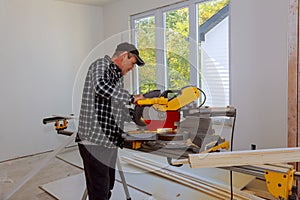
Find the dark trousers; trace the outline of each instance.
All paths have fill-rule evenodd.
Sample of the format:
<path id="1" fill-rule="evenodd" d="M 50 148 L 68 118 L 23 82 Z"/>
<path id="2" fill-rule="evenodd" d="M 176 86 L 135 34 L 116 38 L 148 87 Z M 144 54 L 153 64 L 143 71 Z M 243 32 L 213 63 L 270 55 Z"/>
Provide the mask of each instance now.
<path id="1" fill-rule="evenodd" d="M 80 155 L 81 155 L 83 162 L 87 188 L 89 200 L 108 200 L 111 196 L 111 190 L 113 189 L 115 180 L 115 170 L 117 154 L 118 149 L 111 149 L 98 145 L 85 145 L 78 143 Z"/>

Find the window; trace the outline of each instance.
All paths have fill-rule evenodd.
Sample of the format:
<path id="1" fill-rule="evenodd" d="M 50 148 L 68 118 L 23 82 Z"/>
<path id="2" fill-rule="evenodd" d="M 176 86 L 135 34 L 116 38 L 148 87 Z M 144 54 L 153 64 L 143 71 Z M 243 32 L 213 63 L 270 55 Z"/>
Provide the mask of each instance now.
<path id="1" fill-rule="evenodd" d="M 188 8 L 184 7 L 176 10 L 170 11 L 164 13 L 165 33 L 164 38 L 165 36 L 166 50 L 166 57 L 167 77 L 168 77 L 166 85 L 167 89 L 174 90 L 179 89 L 185 85 L 190 85 L 190 77 L 189 54 L 189 43 L 187 39 L 189 36 L 189 15 Z"/>
<path id="2" fill-rule="evenodd" d="M 207 98 L 206 105 L 211 106 L 225 106 L 229 104 L 229 47 L 228 26 L 229 0 L 211 0 L 207 1 L 199 0 L 191 0 L 136 15 L 131 16 L 131 26 L 133 30 L 133 41 L 139 49 L 142 57 L 145 61 L 146 65 L 135 70 L 134 75 L 134 90 L 143 93 L 156 89 L 165 90 L 176 90 L 189 85 L 193 85 L 202 89 L 206 94 Z"/>
<path id="3" fill-rule="evenodd" d="M 141 68 L 136 68 L 137 74 L 136 78 L 137 88 L 141 88 L 139 89 L 144 92 L 147 91 L 152 90 L 156 88 L 156 62 L 155 39 L 155 17 L 153 16 L 149 16 L 147 17 L 146 17 L 134 20 L 134 25 L 136 32 L 135 43 L 137 44 L 137 48 L 140 49 L 140 54 L 143 59 L 147 64 Z"/>

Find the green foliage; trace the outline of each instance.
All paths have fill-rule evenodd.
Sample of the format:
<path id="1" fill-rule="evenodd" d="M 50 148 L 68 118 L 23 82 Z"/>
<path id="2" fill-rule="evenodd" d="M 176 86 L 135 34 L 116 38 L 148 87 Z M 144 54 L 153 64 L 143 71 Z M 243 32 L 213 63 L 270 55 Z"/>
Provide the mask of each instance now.
<path id="1" fill-rule="evenodd" d="M 190 67 L 188 60 L 189 60 L 189 43 L 188 39 L 189 33 L 189 17 L 188 8 L 183 8 L 177 10 L 168 12 L 165 14 L 166 24 L 166 44 L 167 56 L 166 54 L 167 60 L 167 70 L 169 79 L 168 80 L 168 89 L 179 89 L 184 86 L 189 85 Z"/>
<path id="2" fill-rule="evenodd" d="M 199 26 L 201 25 L 207 20 L 215 14 L 224 7 L 231 1 L 229 0 L 212 0 L 214 1 L 209 1 L 199 4 L 198 10 L 199 22 Z"/>
<path id="3" fill-rule="evenodd" d="M 177 10 L 171 11 L 164 13 L 165 24 L 166 52 L 166 57 L 167 63 L 166 63 L 168 79 L 168 89 L 179 89 L 190 84 L 189 44 L 189 13 L 188 8 L 182 8 Z M 143 18 L 135 21 L 135 29 L 137 38 L 137 42 L 140 53 L 146 64 L 144 67 L 139 68 L 139 72 L 140 92 L 143 93 L 156 89 L 156 60 L 155 37 L 155 19 L 153 15 L 149 17 Z M 207 20 L 229 3 L 230 0 L 213 0 L 198 4 L 199 25 L 203 24 Z"/>
<path id="4" fill-rule="evenodd" d="M 148 17 L 140 19 L 135 21 L 135 27 L 137 38 L 138 48 L 141 56 L 145 62 L 145 66 L 139 68 L 139 73 L 140 91 L 141 93 L 145 93 L 156 88 L 156 60 L 155 37 L 155 20 L 153 16 Z"/>

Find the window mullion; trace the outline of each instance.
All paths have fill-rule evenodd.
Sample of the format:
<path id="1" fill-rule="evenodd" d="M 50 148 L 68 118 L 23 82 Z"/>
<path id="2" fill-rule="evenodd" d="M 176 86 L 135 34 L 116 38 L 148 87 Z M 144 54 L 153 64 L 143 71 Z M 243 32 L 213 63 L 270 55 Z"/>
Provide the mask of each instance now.
<path id="1" fill-rule="evenodd" d="M 157 88 L 157 89 L 164 90 L 165 90 L 167 86 L 166 83 L 167 82 L 166 80 L 165 53 L 164 48 L 165 50 L 164 25 L 163 12 L 160 10 L 158 10 L 155 14 L 155 21 L 156 27 L 155 31 L 156 43 L 156 59 L 157 65 L 156 76 L 157 84 L 156 82 Z"/>
<path id="2" fill-rule="evenodd" d="M 132 87 L 133 91 L 137 91 L 137 93 L 141 92 L 139 90 L 139 82 L 138 69 L 136 66 L 132 73 Z M 131 22 L 131 40 L 135 43 L 133 44 L 137 45 L 137 38 L 135 26 L 135 21 L 132 17 Z"/>
<path id="3" fill-rule="evenodd" d="M 190 52 L 189 56 L 190 60 L 190 84 L 195 86 L 199 87 L 199 80 L 198 53 L 198 27 L 197 22 L 198 16 L 197 11 L 196 4 L 190 4 L 189 7 L 189 28 L 190 36 L 189 34 Z"/>

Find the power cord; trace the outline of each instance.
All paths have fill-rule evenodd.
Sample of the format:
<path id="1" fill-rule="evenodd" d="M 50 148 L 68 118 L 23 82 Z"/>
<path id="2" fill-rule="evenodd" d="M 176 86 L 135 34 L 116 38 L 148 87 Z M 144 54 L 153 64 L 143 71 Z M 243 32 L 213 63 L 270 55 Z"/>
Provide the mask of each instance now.
<path id="1" fill-rule="evenodd" d="M 230 151 L 233 151 L 233 143 L 234 131 L 236 119 L 236 111 L 233 118 L 232 129 L 231 138 Z M 233 173 L 231 169 L 230 172 L 230 184 L 231 196 L 231 200 L 233 200 Z"/>
<path id="2" fill-rule="evenodd" d="M 200 104 L 198 108 L 199 108 L 204 105 L 204 104 L 206 101 L 206 95 L 202 89 L 198 88 L 197 88 L 200 92 L 201 93 L 203 94 L 203 100 L 201 104 Z"/>
<path id="3" fill-rule="evenodd" d="M 230 151 L 233 151 L 233 143 L 234 131 L 236 119 L 236 111 L 233 118 L 232 129 L 231 138 Z M 231 196 L 231 200 L 233 200 L 233 173 L 231 169 L 230 172 L 230 184 Z M 204 104 L 206 101 L 206 95 L 202 89 L 198 88 L 197 88 L 200 92 L 201 93 L 203 94 L 203 100 L 201 104 L 200 103 L 199 108 L 204 105 Z"/>

